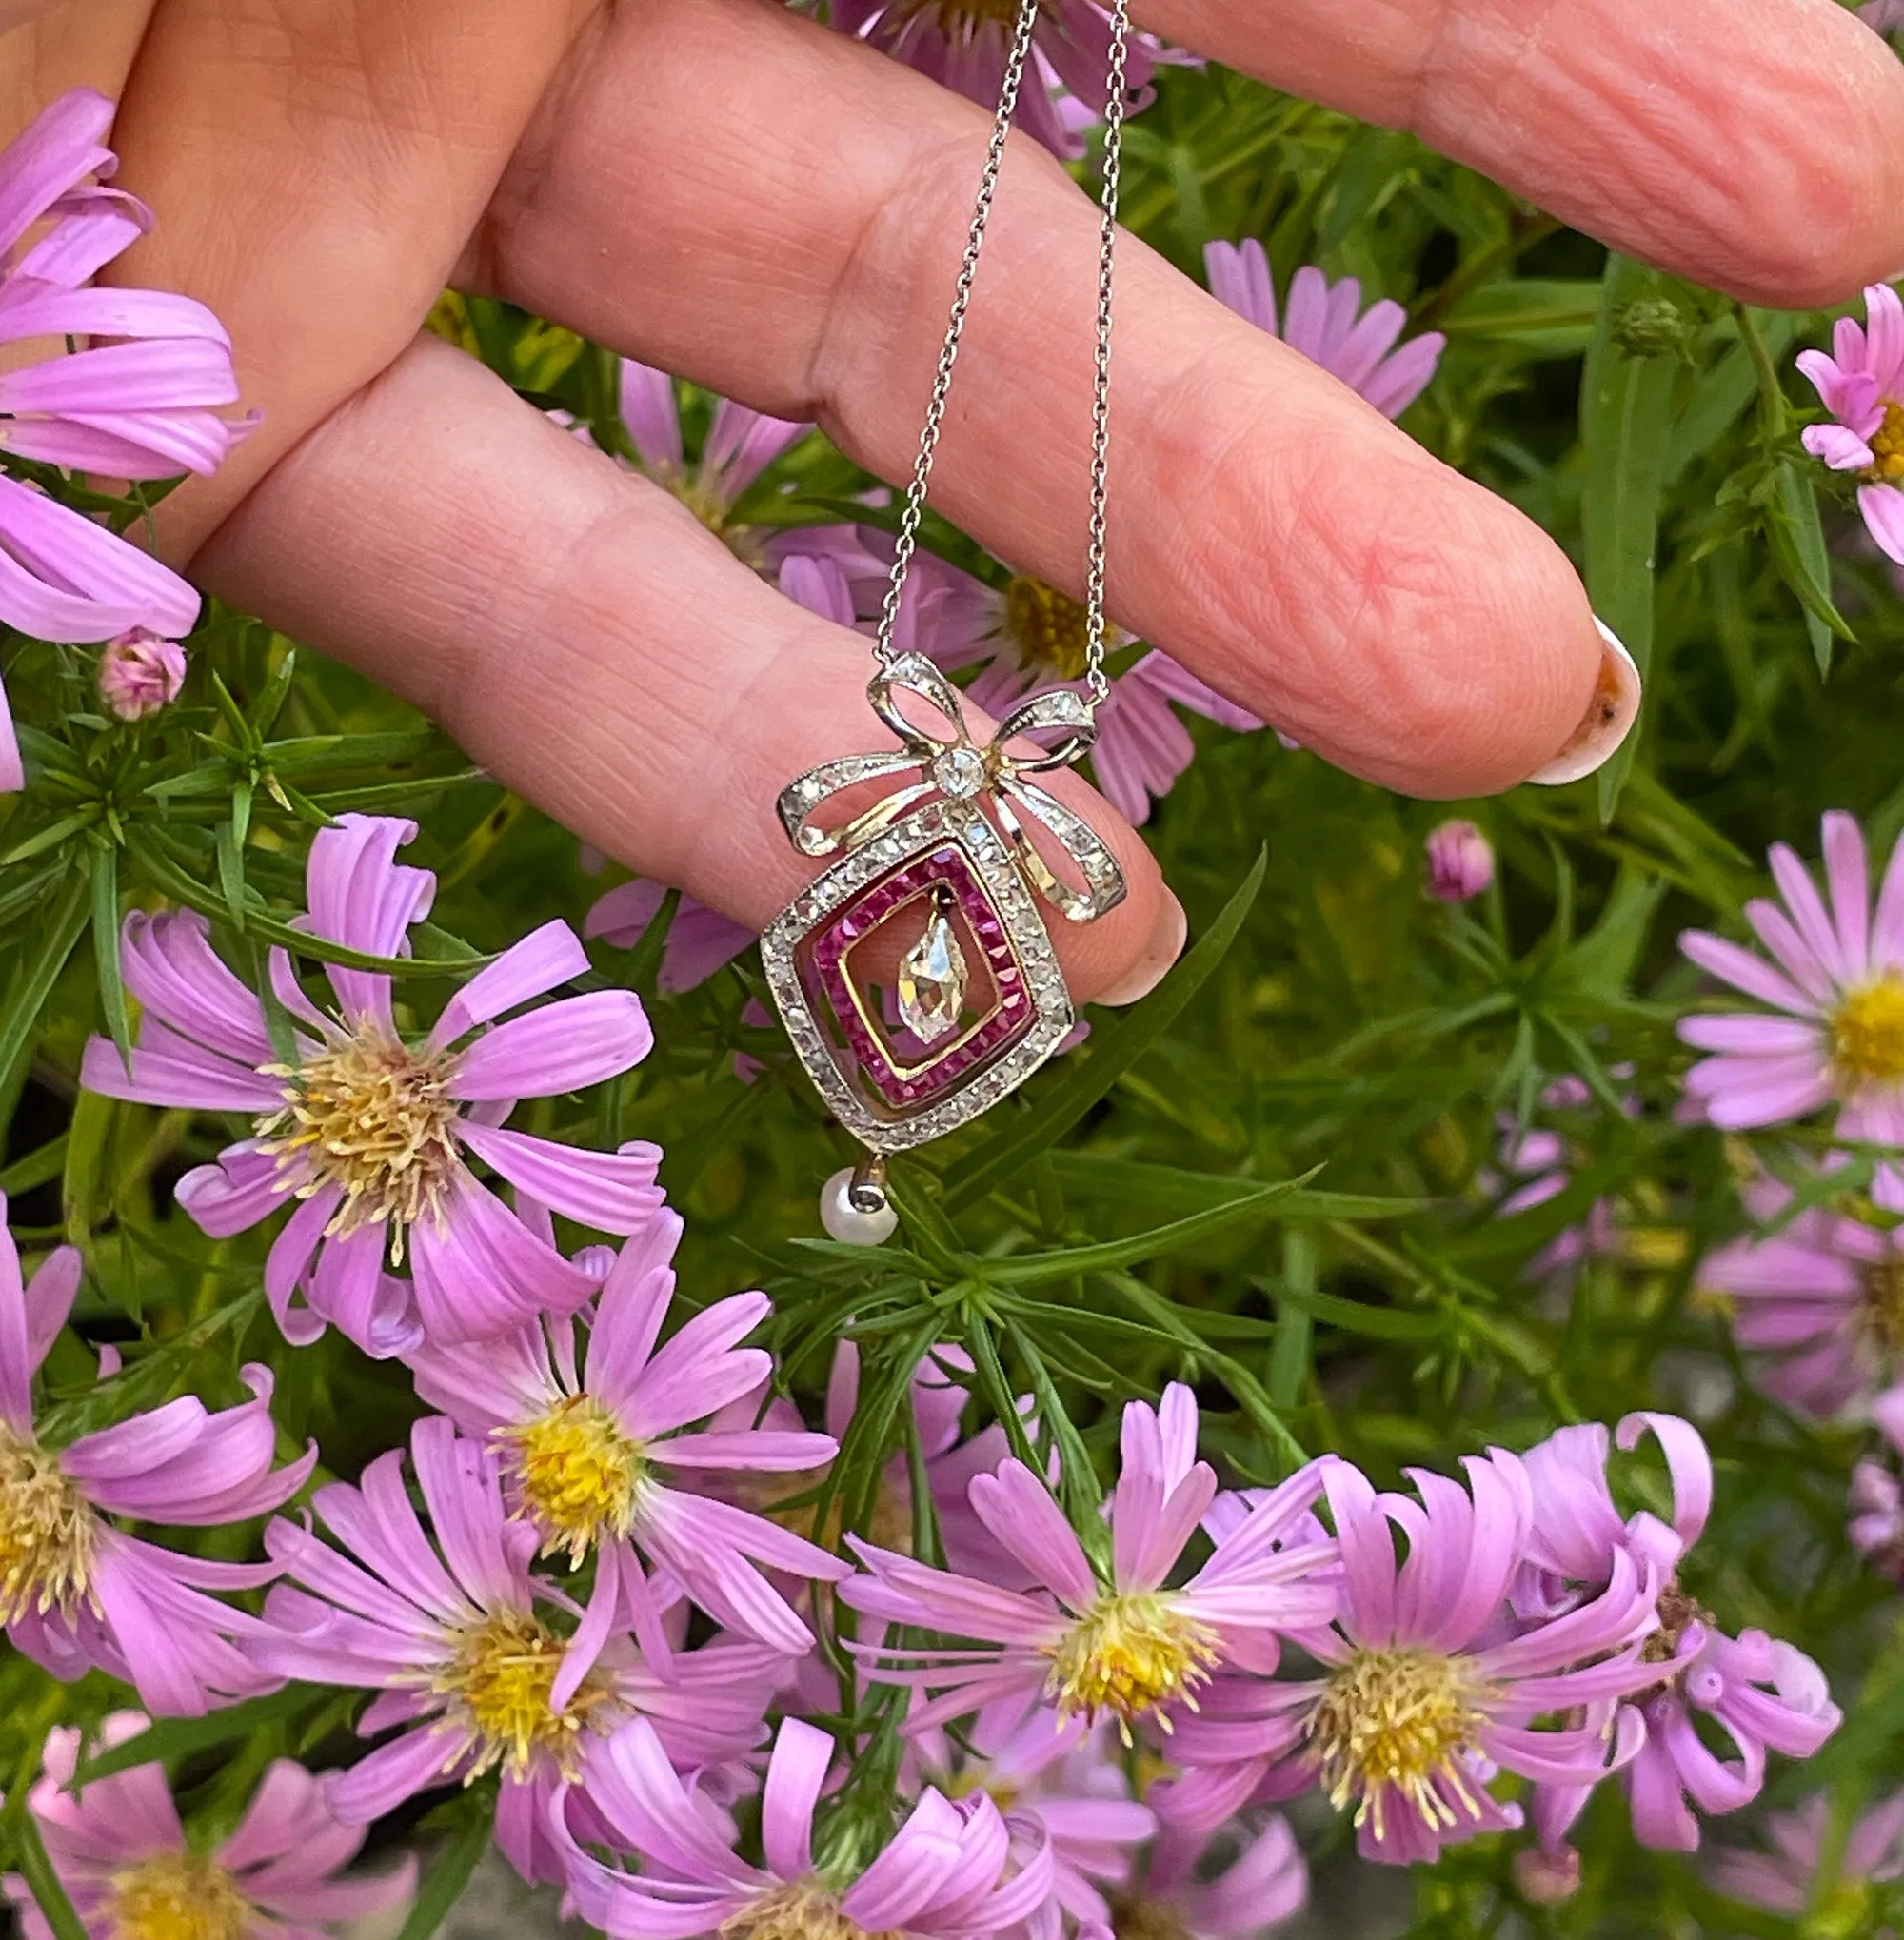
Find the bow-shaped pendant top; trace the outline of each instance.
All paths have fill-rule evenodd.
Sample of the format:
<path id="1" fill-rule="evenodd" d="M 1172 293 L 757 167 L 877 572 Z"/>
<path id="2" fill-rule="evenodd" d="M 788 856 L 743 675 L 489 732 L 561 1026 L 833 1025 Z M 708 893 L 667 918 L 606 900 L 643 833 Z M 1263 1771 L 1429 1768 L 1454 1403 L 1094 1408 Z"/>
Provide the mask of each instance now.
<path id="1" fill-rule="evenodd" d="M 1021 873 L 1044 900 L 1072 921 L 1091 921 L 1116 907 L 1126 896 L 1126 880 L 1112 852 L 1088 823 L 1026 777 L 1068 766 L 1089 750 L 1096 733 L 1093 711 L 1078 694 L 1062 687 L 1032 695 L 1010 709 L 988 742 L 979 746 L 968 734 L 961 693 L 929 658 L 913 651 L 900 656 L 875 676 L 867 690 L 872 708 L 902 742 L 898 751 L 843 757 L 820 764 L 790 782 L 778 798 L 777 810 L 796 849 L 816 858 L 858 848 L 927 796 L 987 802 Z M 922 779 L 893 792 L 839 828 L 823 828 L 813 819 L 820 805 L 838 791 L 882 776 L 922 769 Z M 1056 874 L 1033 842 L 1020 811 L 1044 828 L 1078 866 L 1085 885 L 1081 890 Z M 949 739 L 918 727 L 903 715 L 896 697 L 905 692 L 928 703 L 952 725 Z M 1009 743 L 1030 732 L 1061 730 L 1065 737 L 1054 749 L 1032 757 L 1013 755 Z"/>

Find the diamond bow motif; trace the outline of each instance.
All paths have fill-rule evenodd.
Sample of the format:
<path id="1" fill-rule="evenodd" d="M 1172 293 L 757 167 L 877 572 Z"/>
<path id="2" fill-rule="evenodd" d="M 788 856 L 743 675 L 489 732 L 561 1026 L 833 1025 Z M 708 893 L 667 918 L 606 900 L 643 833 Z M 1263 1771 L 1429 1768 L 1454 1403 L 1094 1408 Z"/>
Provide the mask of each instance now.
<path id="1" fill-rule="evenodd" d="M 1061 687 L 1032 695 L 1010 709 L 988 742 L 980 745 L 970 737 L 960 692 L 930 659 L 917 652 L 901 655 L 868 683 L 869 704 L 902 742 L 899 750 L 842 757 L 820 764 L 790 782 L 778 799 L 777 809 L 795 849 L 814 859 L 859 848 L 928 796 L 987 804 L 1016 865 L 1032 888 L 1065 918 L 1080 922 L 1095 921 L 1124 901 L 1127 882 L 1113 853 L 1088 823 L 1027 777 L 1069 766 L 1088 751 L 1096 735 L 1092 710 L 1079 695 Z M 922 779 L 897 789 L 840 826 L 827 828 L 814 817 L 831 796 L 862 782 L 916 770 Z M 1056 873 L 1033 841 L 1026 821 L 1041 826 L 1076 865 L 1083 881 L 1081 889 Z M 901 694 L 923 700 L 951 724 L 949 737 L 917 726 L 901 709 Z M 1065 737 L 1055 748 L 1026 756 L 1011 753 L 1011 742 L 1032 732 L 1058 730 Z"/>

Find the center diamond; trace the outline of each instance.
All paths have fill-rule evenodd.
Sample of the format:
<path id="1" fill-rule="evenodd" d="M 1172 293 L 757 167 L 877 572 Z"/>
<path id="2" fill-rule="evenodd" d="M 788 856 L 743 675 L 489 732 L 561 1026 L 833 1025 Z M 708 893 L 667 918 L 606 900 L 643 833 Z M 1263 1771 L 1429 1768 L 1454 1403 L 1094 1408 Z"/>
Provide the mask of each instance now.
<path id="1" fill-rule="evenodd" d="M 931 915 L 923 933 L 902 960 L 898 979 L 898 1000 L 901 1019 L 922 1043 L 932 1044 L 957 1026 L 964 1011 L 968 981 L 966 960 L 951 920 L 958 899 L 942 884 L 934 893 Z"/>
<path id="2" fill-rule="evenodd" d="M 943 795 L 955 799 L 968 799 L 980 793 L 986 784 L 987 776 L 983 758 L 974 747 L 956 745 L 941 753 L 932 763 L 931 780 Z"/>

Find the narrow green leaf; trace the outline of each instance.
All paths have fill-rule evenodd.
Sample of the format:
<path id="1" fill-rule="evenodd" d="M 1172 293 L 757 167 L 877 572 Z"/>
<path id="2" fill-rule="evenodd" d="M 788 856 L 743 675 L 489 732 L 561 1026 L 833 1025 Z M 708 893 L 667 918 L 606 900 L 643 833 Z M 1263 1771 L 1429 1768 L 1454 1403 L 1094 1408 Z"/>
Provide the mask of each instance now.
<path id="1" fill-rule="evenodd" d="M 95 857 L 91 873 L 91 916 L 95 968 L 101 1009 L 109 1034 L 125 1066 L 130 1070 L 131 1036 L 120 956 L 121 921 L 118 889 L 117 848 L 107 847 Z"/>
<path id="2" fill-rule="evenodd" d="M 1444 1332 L 1442 1322 L 1434 1315 L 1371 1305 L 1282 1282 L 1265 1283 L 1265 1289 L 1280 1304 L 1302 1309 L 1314 1320 L 1366 1337 L 1394 1340 L 1428 1339 Z"/>
<path id="3" fill-rule="evenodd" d="M 1292 1297 L 1283 1302 L 1275 1332 L 1267 1386 L 1271 1402 L 1280 1410 L 1296 1407 L 1312 1366 L 1313 1307 L 1302 1302 L 1316 1294 L 1317 1254 L 1313 1235 L 1294 1229 L 1284 1237 L 1281 1286 Z"/>
<path id="4" fill-rule="evenodd" d="M 291 689 L 297 663 L 297 649 L 288 641 L 274 634 L 273 639 L 282 643 L 283 650 L 258 699 L 253 717 L 254 730 L 263 742 L 268 738 Z"/>
<path id="5" fill-rule="evenodd" d="M 104 1215 L 110 1189 L 102 1190 L 107 1155 L 118 1111 L 117 1100 L 83 1088 L 74 1101 L 62 1177 L 62 1217 L 68 1241 L 83 1247 L 89 1243 L 92 1231 Z"/>
<path id="6" fill-rule="evenodd" d="M 15 1067 L 30 1051 L 47 1001 L 90 918 L 89 868 L 75 868 L 56 901 L 41 936 L 38 947 L 17 971 L 4 1006 L 0 1008 L 0 1095 L 10 1096 Z"/>
<path id="7" fill-rule="evenodd" d="M 487 1812 L 474 1812 L 445 1849 L 423 1882 L 410 1910 L 396 1940 L 432 1940 L 462 1894 L 489 1842 L 493 1826 Z"/>
<path id="8" fill-rule="evenodd" d="M 26 839 L 0 856 L 0 867 L 7 867 L 45 852 L 89 826 L 97 820 L 98 812 L 94 804 L 89 803 L 84 807 L 63 816 Z"/>
<path id="9" fill-rule="evenodd" d="M 167 1763 L 239 1737 L 329 1700 L 333 1693 L 324 1688 L 294 1683 L 278 1692 L 228 1706 L 200 1716 L 159 1720 L 127 1740 L 101 1749 L 78 1768 L 67 1789 L 76 1792 L 99 1779 L 149 1763 Z"/>
<path id="10" fill-rule="evenodd" d="M 1645 678 L 1650 671 L 1655 627 L 1655 561 L 1661 497 L 1673 422 L 1671 406 L 1677 366 L 1670 356 L 1634 357 L 1615 340 L 1615 322 L 1630 304 L 1657 295 L 1665 286 L 1656 271 L 1616 253 L 1609 258 L 1582 384 L 1581 430 L 1586 464 L 1582 501 L 1587 587 L 1598 616 L 1619 637 Z M 1599 772 L 1598 798 L 1601 822 L 1610 822 L 1636 753 L 1636 733 Z"/>
<path id="11" fill-rule="evenodd" d="M 1089 1050 L 1046 1089 L 1034 1107 L 948 1172 L 943 1205 L 948 1216 L 962 1211 L 1050 1146 L 1083 1117 L 1166 1030 L 1218 967 L 1249 913 L 1265 877 L 1268 858 L 1265 849 L 1212 925 L 1147 998 L 1116 1022 L 1096 1030 Z"/>
<path id="12" fill-rule="evenodd" d="M 1806 629 L 1821 679 L 1829 679 L 1835 636 L 1854 643 L 1856 637 L 1833 602 L 1830 591 L 1830 560 L 1816 493 L 1812 481 L 1789 461 L 1778 467 L 1776 515 L 1767 521 L 1775 562 L 1785 583 L 1801 603 Z"/>
<path id="13" fill-rule="evenodd" d="M 1125 1209 L 1182 1216 L 1254 1197 L 1265 1182 L 1245 1178 L 1202 1173 L 1139 1160 L 1124 1159 L 1090 1151 L 1056 1150 L 1045 1159 L 1061 1185 L 1069 1193 L 1113 1202 Z M 1280 1219 L 1345 1220 L 1359 1221 L 1400 1217 L 1420 1211 L 1433 1202 L 1426 1199 L 1299 1189 L 1289 1193 L 1277 1209 Z"/>
<path id="14" fill-rule="evenodd" d="M 89 1940 L 88 1928 L 77 1913 L 49 1856 L 35 1817 L 30 1811 L 22 1813 L 15 1827 L 19 1869 L 43 1917 L 58 1940 Z"/>
<path id="15" fill-rule="evenodd" d="M 1600 286 L 1593 281 L 1524 278 L 1494 282 L 1476 289 L 1437 317 L 1437 327 L 1452 339 L 1464 339 L 1506 347 L 1532 358 L 1564 358 L 1581 355 L 1590 344 L 1598 308 Z"/>
<path id="16" fill-rule="evenodd" d="M 63 1133 L 51 1141 L 25 1155 L 0 1171 L 0 1195 L 17 1196 L 60 1177 L 65 1163 L 67 1134 Z"/>

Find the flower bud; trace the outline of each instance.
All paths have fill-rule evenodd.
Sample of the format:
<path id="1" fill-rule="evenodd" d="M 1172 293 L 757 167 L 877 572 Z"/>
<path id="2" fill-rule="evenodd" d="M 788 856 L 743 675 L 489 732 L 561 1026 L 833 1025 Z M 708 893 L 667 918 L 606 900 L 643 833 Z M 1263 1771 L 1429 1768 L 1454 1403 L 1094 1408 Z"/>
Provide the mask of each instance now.
<path id="1" fill-rule="evenodd" d="M 1513 1870 L 1516 1884 L 1524 1899 L 1535 1905 L 1556 1905 L 1571 1898 L 1579 1888 L 1581 1865 L 1578 1850 L 1563 1844 L 1551 1851 L 1538 1848 L 1522 1849 L 1514 1855 Z"/>
<path id="2" fill-rule="evenodd" d="M 119 720 L 129 722 L 149 718 L 175 700 L 183 683 L 187 663 L 184 649 L 177 642 L 135 627 L 113 638 L 103 650 L 98 676 L 100 696 L 107 706 Z"/>
<path id="3" fill-rule="evenodd" d="M 1495 854 L 1485 835 L 1472 822 L 1464 820 L 1451 820 L 1437 826 L 1425 840 L 1428 888 L 1434 897 L 1446 903 L 1463 902 L 1485 891 L 1495 880 Z"/>

